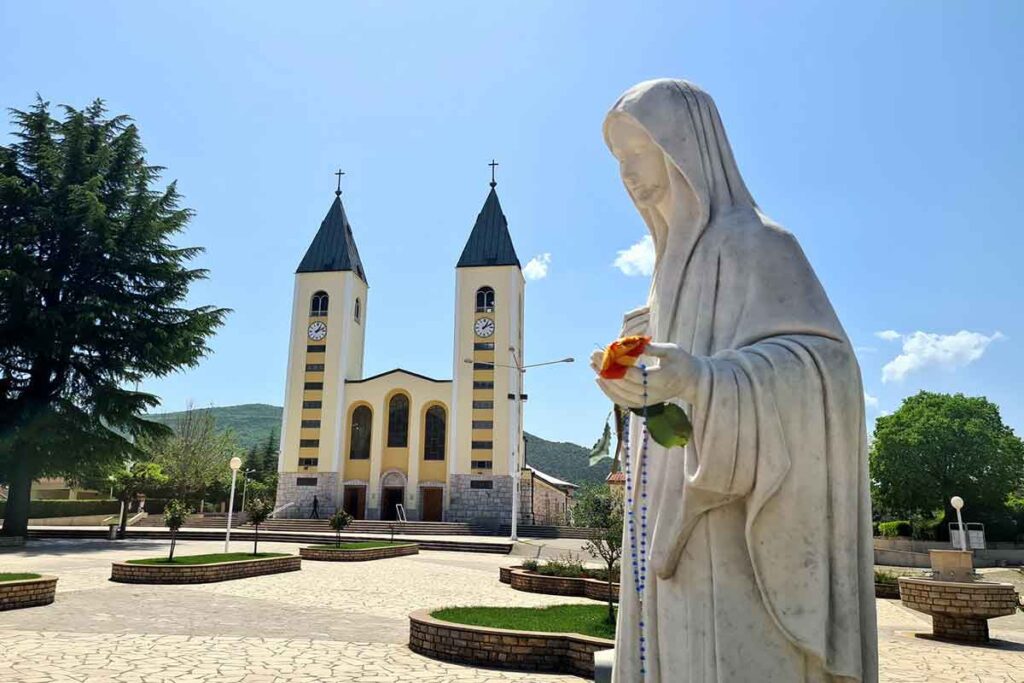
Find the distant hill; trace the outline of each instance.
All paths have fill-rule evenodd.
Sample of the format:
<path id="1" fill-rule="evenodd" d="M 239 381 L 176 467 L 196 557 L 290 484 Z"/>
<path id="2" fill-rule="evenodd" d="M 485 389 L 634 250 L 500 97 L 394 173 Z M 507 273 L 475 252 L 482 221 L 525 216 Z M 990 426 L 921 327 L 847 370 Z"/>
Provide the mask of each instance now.
<path id="1" fill-rule="evenodd" d="M 229 430 L 234 433 L 240 445 L 246 449 L 264 442 L 272 432 L 277 433 L 280 428 L 283 408 L 265 404 L 244 404 L 235 406 L 200 408 L 196 410 L 208 411 L 212 413 L 219 431 Z M 147 415 L 148 419 L 173 427 L 183 418 L 184 412 L 172 412 Z"/>
<path id="2" fill-rule="evenodd" d="M 606 460 L 594 467 L 589 467 L 589 449 L 569 442 L 551 442 L 528 433 L 527 460 L 529 464 L 553 476 L 578 484 L 603 481 L 609 472 L 610 461 Z M 232 430 L 240 445 L 247 449 L 264 442 L 270 433 L 279 431 L 283 411 L 282 407 L 263 404 L 246 404 L 234 406 L 202 408 L 213 413 L 219 430 Z M 148 415 L 149 419 L 174 427 L 182 416 L 182 411 Z"/>

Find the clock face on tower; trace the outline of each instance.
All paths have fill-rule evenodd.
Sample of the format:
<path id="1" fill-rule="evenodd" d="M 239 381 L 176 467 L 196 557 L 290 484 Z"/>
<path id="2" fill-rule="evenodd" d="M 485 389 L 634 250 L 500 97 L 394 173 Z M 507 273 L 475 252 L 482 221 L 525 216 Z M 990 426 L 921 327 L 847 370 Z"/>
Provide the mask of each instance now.
<path id="1" fill-rule="evenodd" d="M 492 319 L 484 317 L 477 319 L 474 325 L 474 330 L 477 336 L 484 338 L 489 338 L 495 333 L 495 323 Z"/>
<path id="2" fill-rule="evenodd" d="M 312 322 L 308 327 L 308 336 L 310 340 L 317 341 L 323 340 L 327 334 L 327 327 L 325 323 L 320 321 Z"/>

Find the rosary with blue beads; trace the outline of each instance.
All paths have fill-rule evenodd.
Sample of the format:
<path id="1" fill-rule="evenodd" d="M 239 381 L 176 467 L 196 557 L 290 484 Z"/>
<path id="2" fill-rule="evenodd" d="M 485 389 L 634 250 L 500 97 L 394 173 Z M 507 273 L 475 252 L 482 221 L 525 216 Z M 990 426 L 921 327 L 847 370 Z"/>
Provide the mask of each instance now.
<path id="1" fill-rule="evenodd" d="M 625 484 L 627 503 L 627 526 L 629 539 L 633 577 L 640 608 L 640 615 L 638 624 L 640 669 L 642 675 L 646 673 L 646 641 L 643 605 L 647 575 L 647 519 L 648 505 L 647 486 L 648 482 L 647 471 L 648 434 L 647 425 L 647 394 L 648 373 L 645 365 L 639 364 L 643 379 L 643 403 L 642 414 L 644 422 L 639 458 L 640 492 L 640 503 L 639 542 L 638 540 L 629 440 L 629 415 L 625 419 L 623 429 L 623 467 L 626 479 Z"/>

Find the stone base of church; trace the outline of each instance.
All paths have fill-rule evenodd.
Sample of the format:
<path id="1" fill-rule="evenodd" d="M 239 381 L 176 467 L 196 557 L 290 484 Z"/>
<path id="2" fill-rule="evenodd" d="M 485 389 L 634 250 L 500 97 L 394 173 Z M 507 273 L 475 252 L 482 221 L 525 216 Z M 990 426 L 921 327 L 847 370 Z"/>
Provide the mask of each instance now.
<path id="1" fill-rule="evenodd" d="M 512 490 L 512 477 L 507 475 L 477 475 L 451 474 L 449 481 L 449 504 L 446 517 L 447 521 L 472 523 L 495 528 L 509 523 L 511 512 Z M 489 481 L 491 488 L 484 488 Z"/>
<path id="2" fill-rule="evenodd" d="M 289 519 L 308 518 L 312 515 L 314 495 L 318 502 L 318 516 L 323 519 L 328 518 L 333 514 L 339 503 L 337 499 L 339 488 L 338 474 L 333 472 L 310 473 L 306 472 L 279 472 L 275 508 L 291 503 L 295 504 L 277 513 L 276 517 Z"/>

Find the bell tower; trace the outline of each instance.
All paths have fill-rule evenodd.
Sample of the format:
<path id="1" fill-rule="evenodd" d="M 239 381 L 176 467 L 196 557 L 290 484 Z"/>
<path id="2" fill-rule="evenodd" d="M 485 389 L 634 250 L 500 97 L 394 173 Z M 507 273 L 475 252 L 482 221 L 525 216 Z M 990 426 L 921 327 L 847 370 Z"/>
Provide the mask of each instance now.
<path id="1" fill-rule="evenodd" d="M 296 271 L 291 322 L 284 408 L 281 429 L 277 505 L 296 504 L 282 513 L 288 517 L 308 516 L 314 496 L 318 498 L 320 516 L 330 515 L 339 504 L 344 461 L 340 456 L 345 402 L 345 380 L 362 379 L 368 286 L 349 221 L 341 202 L 340 170 L 335 198 Z"/>
<path id="2" fill-rule="evenodd" d="M 452 404 L 453 416 L 449 437 L 449 452 L 454 455 L 449 463 L 448 520 L 506 523 L 511 520 L 512 476 L 518 468 L 516 455 L 521 462 L 522 421 L 518 402 L 509 397 L 521 391 L 519 371 L 515 369 L 523 357 L 523 313 L 525 282 L 496 190 L 492 164 L 492 178 L 489 191 L 456 267 L 456 285 Z"/>

